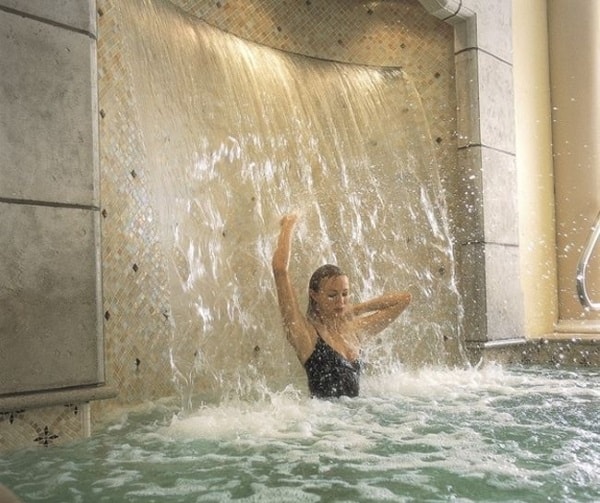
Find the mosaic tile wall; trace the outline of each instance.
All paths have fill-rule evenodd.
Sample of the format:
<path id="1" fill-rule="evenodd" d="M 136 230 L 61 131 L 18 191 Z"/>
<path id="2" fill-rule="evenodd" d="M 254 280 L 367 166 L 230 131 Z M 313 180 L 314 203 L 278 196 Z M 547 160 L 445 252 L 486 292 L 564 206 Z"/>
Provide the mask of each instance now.
<path id="1" fill-rule="evenodd" d="M 93 406 L 100 408 L 121 403 L 131 403 L 173 394 L 175 389 L 171 388 L 168 349 L 171 335 L 165 293 L 166 278 L 157 238 L 150 223 L 152 217 L 142 167 L 140 163 L 142 143 L 137 126 L 139 120 L 134 115 L 134 101 L 129 74 L 121 53 L 120 33 L 123 33 L 118 12 L 111 1 L 98 2 L 99 42 L 98 56 L 101 159 L 102 248 L 103 274 L 104 322 L 107 374 L 108 381 L 119 389 L 119 398 L 111 404 L 98 402 Z"/>
<path id="2" fill-rule="evenodd" d="M 99 41 L 98 46 L 100 127 L 101 191 L 103 223 L 103 272 L 107 374 L 109 382 L 120 390 L 117 400 L 93 403 L 92 420 L 101 420 L 111 407 L 175 394 L 169 361 L 169 344 L 172 336 L 166 288 L 166 272 L 157 237 L 149 224 L 152 218 L 143 166 L 139 161 L 142 144 L 136 125 L 139 121 L 132 106 L 135 102 L 127 66 L 122 54 L 120 17 L 117 0 L 98 0 Z M 215 26 L 244 38 L 279 49 L 342 62 L 403 67 L 420 93 L 431 127 L 442 169 L 442 176 L 456 165 L 453 34 L 452 28 L 426 13 L 417 0 L 377 2 L 338 0 L 313 0 L 293 2 L 277 0 L 191 1 L 177 0 L 179 6 Z"/>

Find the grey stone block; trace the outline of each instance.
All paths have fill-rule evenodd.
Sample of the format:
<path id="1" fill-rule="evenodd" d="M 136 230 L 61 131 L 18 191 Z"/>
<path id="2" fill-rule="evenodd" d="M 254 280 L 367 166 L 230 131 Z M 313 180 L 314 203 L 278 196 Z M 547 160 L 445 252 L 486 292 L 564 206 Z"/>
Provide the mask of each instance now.
<path id="1" fill-rule="evenodd" d="M 103 381 L 100 297 L 98 234 L 98 212 L 93 211 L 0 203 L 0 334 L 2 350 L 0 354 L 0 394 L 53 389 L 78 385 L 93 384 Z"/>
<path id="2" fill-rule="evenodd" d="M 514 99 L 512 66 L 495 58 L 484 52 L 478 50 L 478 75 L 480 124 L 481 144 L 509 153 L 515 154 L 515 148 Z"/>
<path id="3" fill-rule="evenodd" d="M 518 224 L 517 176 L 514 156 L 509 154 L 486 148 L 481 148 L 483 210 L 485 242 L 515 246 L 519 244 Z"/>
<path id="4" fill-rule="evenodd" d="M 96 23 L 95 0 L 0 0 L 0 6 L 15 10 L 25 14 L 72 27 L 96 35 Z"/>
<path id="5" fill-rule="evenodd" d="M 506 339 L 516 339 L 524 337 L 524 311 L 519 269 L 519 251 L 518 247 L 492 244 L 486 244 L 485 251 L 485 269 L 487 297 L 486 301 L 487 309 L 487 340 L 492 341 Z"/>
<path id="6" fill-rule="evenodd" d="M 2 41 L 0 48 L 0 102 L 2 106 L 0 117 L 0 197 L 88 205 L 98 205 L 97 133 L 95 41 L 84 35 L 5 12 L 0 11 L 0 37 Z"/>

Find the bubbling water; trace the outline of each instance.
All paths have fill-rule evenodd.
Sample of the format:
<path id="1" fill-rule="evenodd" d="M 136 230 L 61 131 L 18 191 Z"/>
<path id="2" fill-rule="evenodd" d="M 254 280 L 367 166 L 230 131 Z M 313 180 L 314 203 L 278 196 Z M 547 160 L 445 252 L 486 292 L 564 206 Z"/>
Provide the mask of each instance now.
<path id="1" fill-rule="evenodd" d="M 233 397 L 218 404 L 206 403 L 193 412 L 183 413 L 176 402 L 161 401 L 118 412 L 119 416 L 86 441 L 47 449 L 30 449 L 0 456 L 0 480 L 24 501 L 144 502 L 187 503 L 202 501 L 285 502 L 311 501 L 398 502 L 591 502 L 600 501 L 600 453 L 594 448 L 600 440 L 597 406 L 600 395 L 600 374 L 596 369 L 536 368 L 504 368 L 490 364 L 482 369 L 421 369 L 410 372 L 390 370 L 386 379 L 371 375 L 364 378 L 365 397 L 314 401 L 292 386 L 278 392 L 264 388 L 262 396 L 254 402 Z"/>
<path id="2" fill-rule="evenodd" d="M 300 214 L 291 267 L 300 302 L 306 302 L 307 281 L 312 271 L 324 263 L 337 263 L 348 273 L 356 302 L 389 290 L 411 290 L 414 301 L 409 310 L 371 345 L 367 354 L 372 373 L 397 364 L 463 364 L 464 358 L 460 342 L 461 306 L 455 283 L 451 240 L 432 142 L 418 94 L 405 72 L 396 68 L 374 68 L 321 61 L 266 48 L 221 32 L 159 0 L 132 1 L 120 2 L 137 116 L 145 147 L 146 174 L 169 281 L 170 317 L 173 323 L 171 358 L 174 375 L 185 397 L 204 390 L 237 395 L 253 394 L 259 381 L 276 390 L 291 384 L 304 387 L 303 371 L 283 336 L 270 265 L 281 216 L 292 211 Z"/>

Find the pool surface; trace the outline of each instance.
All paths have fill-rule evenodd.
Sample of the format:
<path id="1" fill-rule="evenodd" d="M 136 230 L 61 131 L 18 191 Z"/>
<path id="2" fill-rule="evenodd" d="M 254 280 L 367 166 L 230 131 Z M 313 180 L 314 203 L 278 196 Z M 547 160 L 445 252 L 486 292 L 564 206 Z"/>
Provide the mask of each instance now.
<path id="1" fill-rule="evenodd" d="M 596 369 L 503 368 L 492 364 L 483 369 L 394 371 L 382 376 L 365 378 L 361 398 L 326 401 L 310 400 L 303 391 L 264 392 L 256 401 L 229 400 L 219 404 L 206 404 L 186 415 L 164 402 L 126 413 L 86 441 L 70 445 L 17 452 L 0 457 L 0 480 L 26 502 L 218 502 L 222 501 L 269 502 L 478 502 L 600 502 L 600 426 L 600 371 Z"/>

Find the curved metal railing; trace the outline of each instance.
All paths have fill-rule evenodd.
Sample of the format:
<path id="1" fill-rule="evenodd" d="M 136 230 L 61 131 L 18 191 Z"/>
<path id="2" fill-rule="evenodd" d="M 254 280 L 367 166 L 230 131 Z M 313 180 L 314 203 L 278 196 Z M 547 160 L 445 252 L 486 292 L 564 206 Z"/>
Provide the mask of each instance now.
<path id="1" fill-rule="evenodd" d="M 586 272 L 592 253 L 600 238 L 600 212 L 599 212 L 592 229 L 591 233 L 584 250 L 578 263 L 576 281 L 577 291 L 581 304 L 585 307 L 595 311 L 600 311 L 600 302 L 593 302 L 588 293 L 586 283 Z"/>

